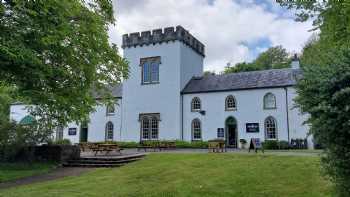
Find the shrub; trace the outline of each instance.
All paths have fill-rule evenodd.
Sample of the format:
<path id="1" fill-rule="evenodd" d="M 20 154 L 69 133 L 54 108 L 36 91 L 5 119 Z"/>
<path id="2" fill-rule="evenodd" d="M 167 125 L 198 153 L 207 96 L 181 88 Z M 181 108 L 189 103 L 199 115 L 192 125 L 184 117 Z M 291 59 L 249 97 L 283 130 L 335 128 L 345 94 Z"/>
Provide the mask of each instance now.
<path id="1" fill-rule="evenodd" d="M 176 140 L 175 143 L 176 143 L 176 147 L 179 148 L 208 148 L 208 142 L 206 141 L 196 141 L 190 142 L 186 141 Z"/>
<path id="2" fill-rule="evenodd" d="M 139 143 L 135 142 L 117 142 L 118 145 L 122 148 L 137 148 L 139 145 Z"/>
<path id="3" fill-rule="evenodd" d="M 264 149 L 270 150 L 274 150 L 278 149 L 278 141 L 276 140 L 265 140 L 262 144 Z"/>
<path id="4" fill-rule="evenodd" d="M 284 150 L 289 149 L 289 145 L 288 141 L 285 141 L 281 140 L 283 141 L 278 141 L 278 149 Z"/>
<path id="5" fill-rule="evenodd" d="M 15 161 L 24 150 L 24 147 L 33 146 L 38 144 L 47 142 L 51 136 L 52 130 L 46 129 L 39 124 L 25 125 L 21 125 L 14 123 L 16 122 L 11 122 L 0 120 L 0 160 L 5 161 Z"/>
<path id="6" fill-rule="evenodd" d="M 70 140 L 68 139 L 63 139 L 59 140 L 54 141 L 53 145 L 54 144 L 59 145 L 71 145 L 72 144 Z"/>

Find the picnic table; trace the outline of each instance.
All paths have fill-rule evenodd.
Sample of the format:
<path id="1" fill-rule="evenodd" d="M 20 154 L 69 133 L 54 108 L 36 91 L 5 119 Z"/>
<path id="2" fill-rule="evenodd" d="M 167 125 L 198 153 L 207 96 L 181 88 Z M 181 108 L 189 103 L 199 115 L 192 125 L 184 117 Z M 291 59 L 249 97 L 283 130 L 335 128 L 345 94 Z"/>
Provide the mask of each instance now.
<path id="1" fill-rule="evenodd" d="M 221 139 L 215 139 L 213 140 L 209 140 L 208 143 L 208 151 L 211 152 L 224 152 L 228 151 L 226 149 L 225 140 Z"/>
<path id="2" fill-rule="evenodd" d="M 174 141 L 162 141 L 154 140 L 151 140 L 147 141 L 141 141 L 139 146 L 137 147 L 139 152 L 141 148 L 142 150 L 143 148 L 144 152 L 145 152 L 150 149 L 154 151 L 158 150 L 160 151 L 164 150 L 175 149 L 176 147 L 176 142 Z"/>
<path id="3" fill-rule="evenodd" d="M 116 144 L 112 144 L 104 143 L 106 144 L 94 143 L 81 143 L 83 144 L 79 144 L 81 150 L 84 151 L 90 150 L 96 154 L 94 154 L 95 156 L 100 152 L 104 152 L 105 154 L 106 155 L 110 153 L 112 151 L 116 151 L 120 154 L 122 149 Z"/>

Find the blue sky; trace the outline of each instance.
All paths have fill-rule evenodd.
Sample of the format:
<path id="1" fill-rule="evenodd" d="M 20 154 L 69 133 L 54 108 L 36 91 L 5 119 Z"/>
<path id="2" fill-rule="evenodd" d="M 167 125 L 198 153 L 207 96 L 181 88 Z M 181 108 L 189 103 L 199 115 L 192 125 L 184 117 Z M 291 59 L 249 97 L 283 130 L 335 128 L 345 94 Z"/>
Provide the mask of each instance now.
<path id="1" fill-rule="evenodd" d="M 312 28 L 311 22 L 301 23 L 294 21 L 294 16 L 292 11 L 282 8 L 273 0 L 131 0 L 116 0 L 113 2 L 115 9 L 115 13 L 117 20 L 117 25 L 110 28 L 110 35 L 111 41 L 120 45 L 122 34 L 171 26 L 181 25 L 191 32 L 194 36 L 204 43 L 206 47 L 205 70 L 210 70 L 218 72 L 222 71 L 229 61 L 232 65 L 244 61 L 251 61 L 261 52 L 272 46 L 281 45 L 287 49 L 290 53 L 300 52 L 303 45 L 311 35 L 313 33 L 308 31 Z"/>

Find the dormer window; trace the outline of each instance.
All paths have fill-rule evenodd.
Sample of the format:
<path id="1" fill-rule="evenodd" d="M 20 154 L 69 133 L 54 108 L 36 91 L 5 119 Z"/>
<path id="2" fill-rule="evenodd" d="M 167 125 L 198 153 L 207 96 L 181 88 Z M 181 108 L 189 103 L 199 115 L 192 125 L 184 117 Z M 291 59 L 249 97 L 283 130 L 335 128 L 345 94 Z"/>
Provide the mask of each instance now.
<path id="1" fill-rule="evenodd" d="M 116 114 L 115 113 L 115 109 L 114 105 L 107 105 L 106 110 L 106 115 L 108 116 Z"/>
<path id="2" fill-rule="evenodd" d="M 158 56 L 156 57 L 152 57 L 142 58 L 140 61 L 140 65 L 142 69 L 142 84 L 152 84 L 159 83 L 159 73 L 160 57 Z"/>
<path id="3" fill-rule="evenodd" d="M 194 97 L 192 100 L 191 105 L 191 111 L 200 111 L 201 109 L 201 102 L 199 98 L 198 97 Z"/>
<path id="4" fill-rule="evenodd" d="M 276 99 L 275 95 L 271 93 L 268 93 L 264 96 L 263 101 L 264 105 L 264 109 L 276 109 Z"/>

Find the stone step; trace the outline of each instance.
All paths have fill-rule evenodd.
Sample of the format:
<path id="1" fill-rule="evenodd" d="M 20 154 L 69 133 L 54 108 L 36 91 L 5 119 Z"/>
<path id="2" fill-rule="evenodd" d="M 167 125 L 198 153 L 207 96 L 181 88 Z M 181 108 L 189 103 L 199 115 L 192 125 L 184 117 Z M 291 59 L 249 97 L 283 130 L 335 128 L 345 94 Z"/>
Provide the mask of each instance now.
<path id="1" fill-rule="evenodd" d="M 85 160 L 87 159 L 83 160 L 79 159 L 80 160 L 70 160 L 66 162 L 68 163 L 78 163 L 95 164 L 112 164 L 123 163 L 127 163 L 140 160 L 143 158 L 130 158 L 128 159 L 111 160 Z"/>
<path id="2" fill-rule="evenodd" d="M 93 168 L 97 168 L 101 167 L 102 168 L 115 167 L 119 167 L 125 165 L 123 164 L 94 164 L 78 163 L 66 163 L 62 164 L 63 166 L 64 167 L 80 167 Z"/>
<path id="3" fill-rule="evenodd" d="M 128 163 L 137 161 L 143 159 L 143 157 L 147 154 L 130 154 L 130 155 L 110 156 L 104 156 L 86 157 L 82 157 L 78 159 L 74 160 L 69 160 L 61 165 L 65 167 L 118 167 Z"/>
<path id="4" fill-rule="evenodd" d="M 90 160 L 107 161 L 111 161 L 127 159 L 141 158 L 147 155 L 145 154 L 134 154 L 132 155 L 115 156 L 99 156 L 81 157 L 80 160 Z"/>

